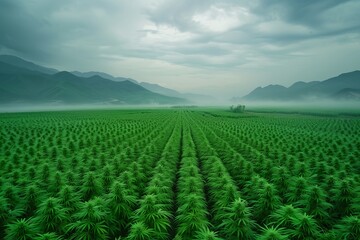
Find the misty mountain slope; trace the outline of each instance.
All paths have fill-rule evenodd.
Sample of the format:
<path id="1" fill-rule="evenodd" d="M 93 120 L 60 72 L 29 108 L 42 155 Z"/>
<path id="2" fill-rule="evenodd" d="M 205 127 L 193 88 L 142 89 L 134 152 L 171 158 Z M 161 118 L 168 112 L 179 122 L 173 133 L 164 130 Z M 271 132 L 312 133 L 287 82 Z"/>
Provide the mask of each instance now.
<path id="1" fill-rule="evenodd" d="M 130 78 L 115 77 L 106 73 L 93 71 L 83 73 L 78 71 L 70 72 L 59 72 L 58 70 L 44 67 L 11 55 L 0 55 L 0 71 L 2 84 L 7 86 L 2 88 L 4 93 L 1 101 L 16 99 L 23 102 L 22 98 L 33 101 L 43 101 L 40 99 L 46 99 L 49 101 L 70 101 L 78 102 L 91 101 L 129 103 L 129 102 L 140 103 L 169 103 L 188 102 L 179 95 L 163 96 L 158 92 L 154 92 L 141 86 L 137 81 Z M 121 84 L 114 84 L 114 82 L 124 82 Z M 80 80 L 83 78 L 88 80 L 86 81 Z M 4 74 L 7 74 L 6 78 Z"/>
<path id="2" fill-rule="evenodd" d="M 319 81 L 306 82 L 298 81 L 300 82 L 296 82 L 287 89 L 293 92 L 305 90 L 312 87 L 313 86 L 321 82 Z"/>
<path id="3" fill-rule="evenodd" d="M 58 70 L 41 66 L 25 60 L 21 58 L 15 56 L 9 55 L 0 55 L 0 62 L 6 63 L 14 66 L 17 67 L 33 71 L 35 71 L 48 74 L 53 74 L 57 72 L 58 72 Z"/>
<path id="4" fill-rule="evenodd" d="M 102 72 L 94 72 L 96 71 L 85 72 L 73 71 L 71 73 L 77 76 L 87 78 L 97 76 L 114 81 L 129 81 L 137 84 L 150 91 L 160 94 L 168 96 L 177 97 L 181 97 L 180 93 L 174 90 L 160 86 L 161 85 L 144 82 L 140 83 L 133 79 L 120 77 L 115 77 L 109 74 Z"/>
<path id="5" fill-rule="evenodd" d="M 3 90 L 11 95 L 16 96 L 18 100 L 27 99 L 35 99 L 40 97 L 39 93 L 45 89 L 52 86 L 54 82 L 49 75 L 43 74 L 39 72 L 36 72 L 25 69 L 20 68 L 4 63 L 0 62 L 0 85 Z"/>
<path id="6" fill-rule="evenodd" d="M 139 83 L 135 80 L 130 78 L 119 77 L 115 77 L 109 74 L 102 72 L 98 72 L 94 71 L 86 72 L 72 71 L 71 73 L 75 75 L 76 76 L 86 78 L 92 77 L 97 75 L 105 79 L 108 79 L 114 81 L 129 81 L 137 84 Z"/>
<path id="7" fill-rule="evenodd" d="M 182 98 L 186 99 L 193 103 L 212 103 L 216 101 L 214 97 L 206 95 L 191 93 L 181 93 L 175 90 L 161 86 L 162 85 L 145 82 L 139 82 L 133 79 L 129 78 L 115 77 L 109 74 L 101 72 L 93 72 L 95 71 L 87 72 L 81 72 L 75 71 L 70 73 L 80 77 L 86 77 L 86 78 L 98 75 L 102 77 L 103 78 L 115 81 L 129 81 L 135 83 L 152 92 L 171 97 Z"/>
<path id="8" fill-rule="evenodd" d="M 100 99 L 96 97 L 96 94 L 92 94 L 88 86 L 79 84 L 79 79 L 72 75 L 65 72 L 60 72 L 52 76 L 54 83 L 49 87 L 45 89 L 39 94 L 43 99 L 47 99 L 52 101 L 67 102 L 75 103 L 82 102 L 93 102 Z"/>
<path id="9" fill-rule="evenodd" d="M 73 71 L 68 73 L 76 77 L 89 79 L 89 78 L 98 76 L 102 78 L 102 80 L 109 80 L 117 82 L 121 82 L 128 81 L 154 93 L 174 98 L 188 99 L 187 103 L 203 103 L 207 104 L 216 102 L 215 98 L 211 96 L 191 93 L 180 93 L 175 90 L 164 87 L 159 85 L 146 82 L 139 82 L 131 78 L 115 77 L 109 74 L 102 72 L 93 71 L 85 72 Z M 78 101 L 83 98 L 94 101 L 106 98 L 106 96 L 108 89 L 104 89 L 102 85 L 98 85 L 98 90 L 103 89 L 105 94 L 97 92 L 97 94 L 91 93 L 91 89 L 78 94 L 78 96 L 72 95 L 69 93 L 74 91 L 75 85 L 68 83 L 68 85 L 57 83 L 57 85 L 45 90 L 42 89 L 38 96 L 33 97 L 53 99 L 72 99 L 72 101 Z M 0 55 L 0 62 L 16 67 L 23 70 L 29 70 L 35 72 L 43 73 L 51 75 L 60 72 L 57 70 L 40 66 L 15 56 L 5 55 Z M 118 91 L 122 92 L 123 96 L 126 96 L 133 101 L 140 97 L 140 95 L 136 96 L 137 91 L 132 92 L 132 95 L 129 95 L 128 92 L 118 89 Z M 147 92 L 143 92 L 143 97 L 156 97 L 150 101 L 152 102 L 163 101 L 163 97 L 152 95 Z M 73 79 L 73 76 L 67 76 Z M 15 70 L 15 73 L 19 70 Z M 131 92 L 131 89 L 127 90 Z M 122 86 L 124 89 L 125 85 Z M 113 99 L 112 101 L 117 101 Z"/>
<path id="10" fill-rule="evenodd" d="M 194 93 L 181 93 L 175 90 L 167 88 L 157 84 L 154 84 L 145 82 L 141 82 L 140 85 L 149 90 L 153 92 L 168 96 L 182 98 L 184 98 L 188 100 L 193 104 L 212 104 L 216 102 L 216 100 L 214 97 L 207 95 L 198 94 Z"/>
<path id="11" fill-rule="evenodd" d="M 256 100 L 261 97 L 261 98 L 268 99 L 281 99 L 285 97 L 287 88 L 283 86 L 279 85 L 270 85 L 263 88 L 261 87 L 259 87 L 255 89 L 246 96 L 244 98 L 248 100 Z"/>
<path id="12" fill-rule="evenodd" d="M 19 97 L 16 94 L 12 93 L 9 92 L 5 90 L 0 87 L 0 102 L 8 101 L 11 100 L 9 101 L 14 101 Z"/>
<path id="13" fill-rule="evenodd" d="M 322 81 L 315 81 L 306 83 L 304 82 L 297 82 L 288 88 L 280 85 L 271 85 L 264 87 L 259 87 L 255 89 L 247 95 L 242 98 L 248 100 L 256 100 L 260 101 L 265 100 L 300 100 L 323 99 L 335 99 L 358 100 L 357 92 L 360 90 L 360 71 L 352 71 L 354 72 L 344 73 L 338 76 Z"/>
<path id="14" fill-rule="evenodd" d="M 154 92 L 168 96 L 181 97 L 183 95 L 175 90 L 164 87 L 157 84 L 155 84 L 144 82 L 140 82 L 139 85 L 153 92 Z"/>
<path id="15" fill-rule="evenodd" d="M 38 103 L 60 102 L 65 103 L 82 103 L 86 104 L 91 103 L 145 104 L 173 104 L 186 102 L 186 99 L 175 98 L 161 95 L 150 91 L 136 84 L 129 81 L 116 82 L 97 76 L 86 78 L 78 77 L 68 72 L 59 72 L 52 75 L 32 71 L 0 62 L 0 89 L 3 94 L 0 100 L 1 103 L 17 102 Z"/>
<path id="16" fill-rule="evenodd" d="M 107 99 L 107 101 L 132 102 L 137 103 L 143 103 L 142 99 L 148 99 L 148 103 L 161 102 L 165 102 L 171 99 L 171 98 L 166 97 L 149 91 L 140 86 L 129 81 L 123 81 L 117 82 L 105 79 L 97 75 L 91 77 L 85 78 L 79 78 L 67 72 L 63 72 L 60 74 L 56 74 L 56 78 L 67 82 L 71 80 L 71 82 L 75 87 L 79 86 L 86 87 L 86 94 L 94 100 L 100 101 L 101 100 Z M 174 101 L 177 99 L 172 99 Z"/>
<path id="17" fill-rule="evenodd" d="M 334 94 L 339 91 L 346 88 L 355 89 L 360 89 L 360 71 L 352 71 L 354 72 L 344 73 L 339 75 L 339 76 L 328 79 L 324 81 L 320 82 L 312 87 L 312 88 L 307 90 L 307 93 L 314 94 L 326 95 L 330 95 Z"/>
<path id="18" fill-rule="evenodd" d="M 342 100 L 360 100 L 360 89 L 345 88 L 332 95 L 332 98 Z"/>

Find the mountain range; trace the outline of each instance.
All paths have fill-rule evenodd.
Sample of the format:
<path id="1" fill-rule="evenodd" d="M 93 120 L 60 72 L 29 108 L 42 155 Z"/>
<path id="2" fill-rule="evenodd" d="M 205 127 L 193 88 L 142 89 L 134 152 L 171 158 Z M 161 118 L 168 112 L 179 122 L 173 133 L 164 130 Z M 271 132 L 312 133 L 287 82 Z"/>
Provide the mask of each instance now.
<path id="1" fill-rule="evenodd" d="M 139 82 L 131 78 L 115 77 L 109 74 L 102 72 L 93 72 L 95 71 L 85 72 L 73 71 L 71 73 L 77 76 L 82 77 L 91 77 L 97 75 L 102 77 L 103 78 L 108 79 L 114 81 L 130 81 L 138 85 L 139 85 L 148 90 L 162 95 L 173 97 L 186 99 L 193 103 L 202 103 L 206 104 L 215 102 L 216 98 L 206 95 L 190 93 L 181 93 L 175 90 L 168 88 L 162 86 L 157 84 L 145 82 Z"/>
<path id="2" fill-rule="evenodd" d="M 43 103 L 90 104 L 94 103 L 109 104 L 185 104 L 202 103 L 207 104 L 216 102 L 215 98 L 205 95 L 186 93 L 180 93 L 172 89 L 166 88 L 157 84 L 143 82 L 139 82 L 131 78 L 115 77 L 109 74 L 101 72 L 82 72 L 76 71 L 72 72 L 60 71 L 35 64 L 15 56 L 5 55 L 0 55 L 0 104 L 7 103 Z M 232 100 L 261 101 L 278 101 L 323 100 L 327 99 L 338 100 L 353 100 L 360 101 L 360 71 L 352 71 L 323 81 L 301 82 L 297 82 L 289 87 L 285 87 L 280 85 L 269 85 L 265 87 L 259 87 L 255 89 L 247 95 L 241 98 L 235 98 Z"/>
<path id="3" fill-rule="evenodd" d="M 103 96 L 102 98 L 95 96 L 95 93 L 89 93 L 87 97 L 81 102 L 86 102 L 90 100 L 95 101 L 118 103 L 145 103 L 143 104 L 152 103 L 192 103 L 190 104 L 199 103 L 203 103 L 216 102 L 215 98 L 211 96 L 191 93 L 181 93 L 175 90 L 164 87 L 157 84 L 142 82 L 129 78 L 119 77 L 115 77 L 107 73 L 92 71 L 88 72 L 72 71 L 70 74 L 80 78 L 88 78 L 99 77 L 106 80 L 110 80 L 116 82 L 130 82 L 151 92 L 158 94 L 150 97 L 149 93 L 143 95 L 143 99 L 133 100 L 141 95 L 137 96 L 131 97 L 126 94 L 119 98 L 118 94 L 113 93 L 107 97 Z M 0 64 L 4 63 L 18 68 L 17 70 L 22 69 L 18 73 L 26 74 L 29 75 L 29 72 L 23 72 L 22 70 L 26 70 L 49 75 L 53 75 L 60 72 L 58 70 L 38 65 L 15 56 L 7 55 L 0 55 Z M 12 92 L 5 88 L 5 83 L 0 89 L 0 93 L 5 93 L 0 98 L 0 102 L 9 101 L 27 101 L 37 99 L 38 97 L 40 102 L 39 96 L 29 97 L 25 98 L 25 96 L 19 96 L 18 92 L 13 89 Z M 85 95 L 82 93 L 77 96 L 69 97 L 64 99 L 60 98 L 61 94 L 58 93 L 58 96 L 44 96 L 41 101 L 48 101 L 71 102 L 70 99 L 81 101 L 81 95 Z M 0 81 L 3 81 L 5 76 L 1 76 Z M 136 89 L 143 91 L 143 89 L 133 86 Z M 165 100 L 164 96 L 171 97 Z M 68 75 L 69 78 L 73 78 L 73 76 Z M 99 94 L 104 96 L 104 92 Z M 66 91 L 63 88 L 61 92 Z M 33 81 L 30 76 L 29 80 Z M 162 98 L 158 95 L 163 95 Z M 121 84 L 116 86 L 120 87 Z M 0 72 L 1 75 L 4 72 Z M 133 95 L 136 92 L 132 92 Z M 88 96 L 93 95 L 92 97 Z"/>
<path id="4" fill-rule="evenodd" d="M 123 78 L 121 80 L 114 81 L 107 78 L 109 76 L 98 76 L 102 74 L 96 74 L 86 77 L 81 77 L 69 72 L 43 67 L 14 56 L 0 55 L 0 103 L 37 103 L 46 104 L 50 103 L 79 104 L 99 103 L 108 104 L 183 104 L 188 102 L 186 99 L 175 97 L 166 96 L 150 91 L 128 79 Z"/>
<path id="5" fill-rule="evenodd" d="M 352 72 L 344 73 L 337 76 L 323 81 L 301 82 L 297 82 L 289 87 L 285 87 L 281 85 L 269 85 L 265 87 L 259 87 L 255 89 L 247 95 L 241 98 L 241 100 L 262 101 L 266 101 L 270 100 L 275 101 L 286 101 L 317 100 L 353 100 L 360 101 L 360 71 L 354 71 Z"/>

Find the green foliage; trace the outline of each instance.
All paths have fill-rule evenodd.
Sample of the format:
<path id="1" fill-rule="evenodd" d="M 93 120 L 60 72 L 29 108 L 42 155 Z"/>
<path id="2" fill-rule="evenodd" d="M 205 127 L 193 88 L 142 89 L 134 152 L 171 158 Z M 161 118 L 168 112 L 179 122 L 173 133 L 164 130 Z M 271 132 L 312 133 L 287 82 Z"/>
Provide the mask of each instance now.
<path id="1" fill-rule="evenodd" d="M 50 190 L 53 194 L 54 196 L 58 194 L 64 184 L 63 177 L 62 178 L 62 173 L 60 172 L 56 172 L 54 176 L 53 177 L 51 185 Z"/>
<path id="2" fill-rule="evenodd" d="M 140 222 L 135 222 L 131 227 L 130 234 L 124 239 L 129 240 L 146 240 L 153 239 L 154 235 L 154 231 L 153 230 L 148 228 L 144 223 Z"/>
<path id="3" fill-rule="evenodd" d="M 275 172 L 272 180 L 278 190 L 278 194 L 283 201 L 286 201 L 285 195 L 288 191 L 290 174 L 289 175 L 288 171 L 286 167 L 277 167 L 279 168 L 275 168 Z"/>
<path id="4" fill-rule="evenodd" d="M 34 223 L 33 219 L 29 218 L 30 219 L 19 219 L 17 220 L 13 223 L 7 225 L 5 240 L 30 240 L 35 239 L 36 236 L 39 230 Z"/>
<path id="5" fill-rule="evenodd" d="M 178 226 L 177 233 L 178 235 L 182 236 L 187 239 L 191 237 L 194 233 L 207 226 L 208 222 L 206 218 L 202 215 L 201 215 L 196 212 L 188 212 L 190 213 L 179 215 L 177 217 Z"/>
<path id="6" fill-rule="evenodd" d="M 308 116 L 300 114 L 261 114 L 248 111 L 242 114 L 236 114 L 224 109 L 202 109 L 171 108 L 167 109 L 136 109 L 18 113 L 0 113 L 0 239 L 181 239 L 185 240 L 202 239 L 315 239 L 324 240 L 359 239 L 360 187 L 360 120 L 352 116 Z"/>
<path id="7" fill-rule="evenodd" d="M 7 221 L 9 217 L 9 211 L 10 211 L 8 203 L 6 199 L 2 196 L 0 196 L 0 223 L 3 223 Z"/>
<path id="8" fill-rule="evenodd" d="M 139 222 L 143 222 L 149 229 L 153 229 L 157 234 L 157 238 L 162 239 L 166 239 L 167 237 L 166 231 L 170 224 L 169 217 L 170 213 L 162 209 L 162 205 L 157 203 L 156 195 L 146 195 L 140 204 L 140 208 L 135 211 L 134 219 Z"/>
<path id="9" fill-rule="evenodd" d="M 35 220 L 44 232 L 55 232 L 61 235 L 64 231 L 65 225 L 68 221 L 68 217 L 65 210 L 60 204 L 58 200 L 58 199 L 51 197 L 47 199 L 43 202 L 43 203 L 39 205 L 39 208 L 37 212 Z"/>
<path id="10" fill-rule="evenodd" d="M 24 209 L 25 215 L 26 217 L 30 217 L 34 215 L 37 209 L 37 207 L 40 201 L 39 196 L 41 194 L 39 191 L 39 190 L 36 185 L 31 185 L 27 187 L 26 191 Z"/>
<path id="11" fill-rule="evenodd" d="M 272 212 L 280 206 L 280 201 L 278 196 L 277 196 L 275 187 L 271 184 L 267 184 L 261 189 L 259 189 L 258 198 L 254 205 L 254 214 L 256 218 L 259 223 L 264 223 Z"/>
<path id="12" fill-rule="evenodd" d="M 84 177 L 84 182 L 82 186 L 82 190 L 83 198 L 85 201 L 92 199 L 91 198 L 100 194 L 101 190 L 102 189 L 99 181 L 94 173 L 95 172 L 88 172 Z"/>
<path id="13" fill-rule="evenodd" d="M 65 185 L 61 190 L 59 194 L 59 202 L 66 211 L 72 214 L 78 210 L 80 201 L 80 197 L 78 195 L 71 186 Z"/>
<path id="14" fill-rule="evenodd" d="M 216 232 L 211 231 L 207 228 L 205 228 L 200 230 L 199 230 L 196 235 L 196 240 L 222 240 L 221 238 L 217 237 L 217 236 Z"/>
<path id="15" fill-rule="evenodd" d="M 314 187 L 310 187 L 305 197 L 305 199 L 301 205 L 304 205 L 306 213 L 313 216 L 318 222 L 323 222 L 321 223 L 325 224 L 329 223 L 329 208 L 332 208 L 331 204 L 327 203 L 326 200 L 326 196 L 323 191 L 319 186 L 312 186 Z"/>
<path id="16" fill-rule="evenodd" d="M 293 229 L 288 230 L 289 236 L 294 239 L 304 240 L 317 239 L 319 236 L 319 228 L 315 220 L 310 216 L 306 214 L 302 214 L 292 219 L 292 227 Z"/>
<path id="17" fill-rule="evenodd" d="M 235 113 L 241 113 L 245 111 L 245 105 L 238 105 L 234 106 L 230 106 L 230 111 L 234 112 Z"/>
<path id="18" fill-rule="evenodd" d="M 307 192 L 308 184 L 305 178 L 303 177 L 295 177 L 291 181 L 290 180 L 291 184 L 289 187 L 289 191 L 286 195 L 289 203 L 294 203 L 294 205 L 301 206 L 301 201 L 303 200 L 306 193 Z"/>
<path id="19" fill-rule="evenodd" d="M 67 233 L 70 237 L 70 239 L 88 240 L 93 239 L 107 239 L 108 229 L 106 225 L 106 219 L 109 213 L 103 211 L 103 206 L 97 204 L 96 200 L 91 200 L 81 204 L 78 212 L 74 216 L 74 222 L 67 225 Z"/>
<path id="20" fill-rule="evenodd" d="M 38 235 L 35 239 L 38 240 L 60 240 L 62 239 L 55 234 L 57 233 L 46 233 Z"/>
<path id="21" fill-rule="evenodd" d="M 335 194 L 335 199 L 334 204 L 337 211 L 334 213 L 335 217 L 340 218 L 344 216 L 346 216 L 351 215 L 355 213 L 354 205 L 353 204 L 355 201 L 356 197 L 356 193 L 354 190 L 354 188 L 347 179 L 345 179 L 340 182 L 338 187 L 333 191 Z"/>
<path id="22" fill-rule="evenodd" d="M 251 218 L 251 214 L 248 207 L 246 206 L 246 202 L 240 198 L 232 203 L 230 207 L 226 208 L 226 211 L 223 217 L 224 219 L 223 223 L 220 226 L 222 230 L 222 235 L 224 235 L 226 239 L 253 239 L 254 235 L 253 230 L 255 227 L 255 223 Z"/>
<path id="23" fill-rule="evenodd" d="M 3 187 L 2 196 L 4 196 L 5 200 L 6 201 L 9 208 L 9 209 L 14 210 L 18 207 L 19 199 L 19 191 L 17 187 L 12 185 L 13 184 L 7 184 Z"/>
<path id="24" fill-rule="evenodd" d="M 111 172 L 110 165 L 109 167 L 108 165 L 104 167 L 102 175 L 102 184 L 104 191 L 108 193 L 110 188 L 113 181 L 113 177 L 111 176 Z"/>
<path id="25" fill-rule="evenodd" d="M 339 239 L 354 240 L 360 239 L 360 218 L 356 216 L 350 216 L 342 219 L 339 225 L 337 225 L 338 233 L 338 237 Z"/>
<path id="26" fill-rule="evenodd" d="M 261 235 L 257 237 L 257 240 L 284 240 L 288 239 L 288 236 L 284 233 L 284 229 L 271 227 L 265 227 Z"/>
<path id="27" fill-rule="evenodd" d="M 114 224 L 114 229 L 118 229 L 115 234 L 118 235 L 122 235 L 126 233 L 130 219 L 133 215 L 133 212 L 136 204 L 136 200 L 135 196 L 130 195 L 126 189 L 124 184 L 120 182 L 116 181 L 112 186 L 111 190 L 108 196 L 108 204 Z"/>
<path id="28" fill-rule="evenodd" d="M 272 224 L 279 227 L 287 229 L 291 229 L 294 219 L 298 219 L 301 215 L 301 210 L 297 208 L 295 208 L 291 205 L 283 205 L 271 214 L 270 219 L 272 220 Z"/>

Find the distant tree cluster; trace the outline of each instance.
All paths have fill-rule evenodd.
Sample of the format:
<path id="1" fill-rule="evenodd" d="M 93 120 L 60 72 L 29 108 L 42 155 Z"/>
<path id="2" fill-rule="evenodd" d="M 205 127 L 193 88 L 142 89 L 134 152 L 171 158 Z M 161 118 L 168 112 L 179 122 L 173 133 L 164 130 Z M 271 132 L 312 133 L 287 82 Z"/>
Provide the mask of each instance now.
<path id="1" fill-rule="evenodd" d="M 243 113 L 245 110 L 245 105 L 240 105 L 241 104 L 234 106 L 235 105 L 230 106 L 230 110 L 233 112 L 238 113 Z"/>

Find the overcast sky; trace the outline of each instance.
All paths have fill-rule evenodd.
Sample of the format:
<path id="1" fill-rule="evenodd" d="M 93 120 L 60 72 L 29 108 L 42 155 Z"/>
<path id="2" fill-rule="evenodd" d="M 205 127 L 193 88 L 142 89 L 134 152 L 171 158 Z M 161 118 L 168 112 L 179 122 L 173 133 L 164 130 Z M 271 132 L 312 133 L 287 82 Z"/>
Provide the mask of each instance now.
<path id="1" fill-rule="evenodd" d="M 360 69 L 360 1 L 330 0 L 255 0 L 249 1 L 233 0 L 101 0 L 63 0 L 59 1 L 39 0 L 0 0 L 0 54 L 14 54 L 42 65 L 54 67 L 60 70 L 103 71 L 116 76 L 129 77 L 141 81 L 156 83 L 184 92 L 194 92 L 225 96 L 242 96 L 258 86 L 265 86 L 269 84 L 280 84 L 288 86 L 297 81 L 323 80 L 341 73 Z"/>

